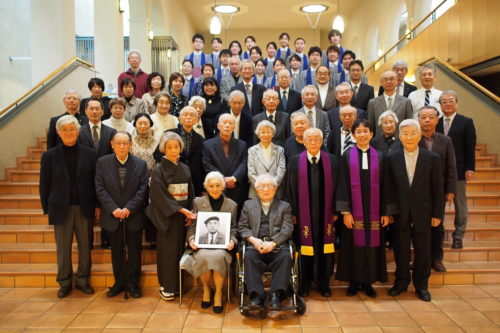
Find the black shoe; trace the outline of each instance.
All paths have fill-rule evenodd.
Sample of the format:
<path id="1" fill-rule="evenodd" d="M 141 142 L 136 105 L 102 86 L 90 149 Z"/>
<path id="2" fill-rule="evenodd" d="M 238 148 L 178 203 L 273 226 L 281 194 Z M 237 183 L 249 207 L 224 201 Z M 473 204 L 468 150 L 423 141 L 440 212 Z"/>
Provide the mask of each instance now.
<path id="1" fill-rule="evenodd" d="M 139 287 L 131 286 L 130 286 L 128 290 L 129 294 L 132 298 L 141 298 L 142 296 L 142 292 L 140 288 Z"/>
<path id="2" fill-rule="evenodd" d="M 213 308 L 213 312 L 217 314 L 219 314 L 223 312 L 223 306 L 215 306 L 214 304 Z"/>
<path id="3" fill-rule="evenodd" d="M 58 290 L 57 297 L 60 298 L 64 298 L 70 294 L 72 290 L 72 287 L 70 286 L 63 286 Z"/>
<path id="4" fill-rule="evenodd" d="M 439 272 L 446 272 L 446 268 L 442 262 L 441 260 L 437 261 L 434 261 L 431 265 L 431 267 L 434 271 Z"/>
<path id="5" fill-rule="evenodd" d="M 368 285 L 363 285 L 362 288 L 365 293 L 368 297 L 375 298 L 377 297 L 377 294 L 373 287 L 371 285 L 367 284 Z"/>
<path id="6" fill-rule="evenodd" d="M 270 307 L 272 309 L 278 309 L 281 307 L 281 303 L 283 298 L 282 293 L 279 291 L 272 293 L 272 295 Z"/>
<path id="7" fill-rule="evenodd" d="M 349 296 L 354 296 L 358 293 L 359 287 L 360 286 L 356 283 L 350 283 L 348 288 L 347 289 L 346 295 Z"/>
<path id="8" fill-rule="evenodd" d="M 417 290 L 416 293 L 419 299 L 423 300 L 423 301 L 427 302 L 431 301 L 431 295 L 427 290 L 423 289 L 421 290 Z"/>
<path id="9" fill-rule="evenodd" d="M 119 294 L 124 291 L 124 290 L 123 286 L 119 286 L 115 285 L 113 287 L 109 288 L 109 290 L 106 294 L 107 297 L 114 297 L 118 295 Z"/>
<path id="10" fill-rule="evenodd" d="M 250 298 L 249 309 L 252 310 L 258 310 L 262 309 L 263 301 L 261 297 L 259 295 L 255 294 Z"/>
<path id="11" fill-rule="evenodd" d="M 397 287 L 399 286 L 393 286 L 393 287 L 389 289 L 388 294 L 393 297 L 400 295 L 402 292 L 406 292 L 407 290 L 407 288 Z"/>
<path id="12" fill-rule="evenodd" d="M 101 244 L 101 248 L 104 249 L 111 249 L 111 245 L 110 242 L 106 241 L 103 241 Z"/>
<path id="13" fill-rule="evenodd" d="M 94 293 L 94 289 L 89 285 L 88 284 L 84 285 L 80 285 L 76 284 L 75 287 L 76 290 L 79 290 L 86 294 L 92 294 Z"/>
<path id="14" fill-rule="evenodd" d="M 463 247 L 462 240 L 458 239 L 454 239 L 452 245 L 451 249 L 462 249 Z"/>
<path id="15" fill-rule="evenodd" d="M 319 290 L 320 293 L 323 297 L 328 298 L 331 296 L 331 291 L 329 287 L 320 287 Z"/>
<path id="16" fill-rule="evenodd" d="M 212 307 L 213 295 L 214 293 L 212 289 L 210 291 L 210 300 L 208 301 L 204 301 L 202 300 L 201 304 L 201 308 L 204 309 L 206 309 L 210 307 L 211 305 Z"/>

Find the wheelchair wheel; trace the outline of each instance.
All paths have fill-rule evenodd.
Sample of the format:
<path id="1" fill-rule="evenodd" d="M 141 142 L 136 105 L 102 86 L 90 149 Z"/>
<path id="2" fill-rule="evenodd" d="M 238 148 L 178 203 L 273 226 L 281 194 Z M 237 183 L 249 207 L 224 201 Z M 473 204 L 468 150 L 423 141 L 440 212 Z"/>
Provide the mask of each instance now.
<path id="1" fill-rule="evenodd" d="M 303 315 L 306 311 L 306 305 L 302 297 L 297 297 L 297 309 L 294 311 L 299 315 Z"/>

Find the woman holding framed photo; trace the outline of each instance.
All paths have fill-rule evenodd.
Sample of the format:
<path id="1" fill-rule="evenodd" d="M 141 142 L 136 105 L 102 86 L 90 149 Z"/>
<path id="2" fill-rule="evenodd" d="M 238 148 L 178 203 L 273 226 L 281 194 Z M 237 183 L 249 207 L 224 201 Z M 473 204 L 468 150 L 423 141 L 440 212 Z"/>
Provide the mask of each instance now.
<path id="1" fill-rule="evenodd" d="M 196 230 L 200 231 L 203 228 L 197 227 L 198 218 L 189 228 L 187 235 L 187 240 L 190 246 L 194 251 L 192 255 L 187 259 L 185 264 L 187 271 L 196 278 L 200 277 L 203 287 L 203 296 L 201 304 L 201 308 L 209 308 L 213 303 L 213 311 L 221 314 L 223 310 L 222 301 L 224 278 L 233 258 L 229 252 L 237 245 L 237 223 L 236 219 L 237 211 L 237 204 L 232 200 L 223 195 L 225 184 L 223 175 L 217 171 L 213 171 L 208 173 L 205 178 L 204 185 L 208 195 L 195 198 L 193 205 L 193 211 L 196 215 L 199 212 L 229 212 L 231 216 L 229 244 L 220 244 L 220 236 L 215 233 L 214 240 L 210 243 L 211 228 L 218 224 L 218 219 L 211 217 L 203 221 L 208 232 L 207 242 L 201 241 L 205 235 L 198 235 L 199 243 L 219 244 L 219 248 L 207 248 L 199 249 L 195 239 Z M 215 287 L 215 293 L 213 296 L 210 286 L 210 281 L 213 276 Z"/>

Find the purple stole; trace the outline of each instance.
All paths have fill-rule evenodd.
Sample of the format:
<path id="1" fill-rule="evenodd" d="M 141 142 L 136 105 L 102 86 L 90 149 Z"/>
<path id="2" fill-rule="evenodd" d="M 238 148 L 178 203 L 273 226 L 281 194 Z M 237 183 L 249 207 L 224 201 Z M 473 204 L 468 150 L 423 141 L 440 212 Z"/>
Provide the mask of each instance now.
<path id="1" fill-rule="evenodd" d="M 363 247 L 367 247 L 365 234 L 362 193 L 360 177 L 360 171 L 359 152 L 356 146 L 349 150 L 349 163 L 352 207 L 354 222 L 353 234 L 354 238 L 354 246 Z M 377 152 L 371 145 L 369 150 L 370 158 L 369 164 L 370 174 L 370 247 L 380 247 L 380 177 L 379 160 Z"/>
<path id="2" fill-rule="evenodd" d="M 300 240 L 301 244 L 300 251 L 301 255 L 314 256 L 314 242 L 312 238 L 309 195 L 308 170 L 308 162 L 307 151 L 300 153 L 299 162 L 299 216 Z M 334 190 L 332 177 L 331 166 L 327 153 L 320 151 L 320 162 L 322 163 L 324 175 L 324 232 L 323 230 L 324 243 L 323 254 L 334 253 L 334 232 L 332 219 L 333 215 L 333 207 L 332 203 Z"/>

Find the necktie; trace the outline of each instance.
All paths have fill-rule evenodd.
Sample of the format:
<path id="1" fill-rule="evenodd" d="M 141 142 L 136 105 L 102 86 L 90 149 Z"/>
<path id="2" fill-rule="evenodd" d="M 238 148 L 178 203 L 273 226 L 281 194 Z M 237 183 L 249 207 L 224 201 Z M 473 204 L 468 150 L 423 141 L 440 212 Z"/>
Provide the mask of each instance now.
<path id="1" fill-rule="evenodd" d="M 315 166 L 317 163 L 317 158 L 318 157 L 314 156 L 312 158 L 312 164 Z"/>
<path id="2" fill-rule="evenodd" d="M 392 110 L 393 103 L 392 101 L 392 97 L 388 97 L 387 104 L 387 108 L 388 110 Z"/>
<path id="3" fill-rule="evenodd" d="M 426 90 L 425 93 L 426 93 L 425 96 L 425 104 L 423 105 L 427 106 L 430 105 L 430 92 L 431 92 L 430 90 Z"/>
<path id="4" fill-rule="evenodd" d="M 444 127 L 444 134 L 448 136 L 449 131 L 450 127 L 450 122 L 451 122 L 450 118 L 447 117 L 445 120 Z"/>
<path id="5" fill-rule="evenodd" d="M 212 234 L 211 237 L 210 244 L 214 244 L 214 237 Z"/>
<path id="6" fill-rule="evenodd" d="M 345 131 L 347 132 L 345 137 L 343 150 L 342 151 L 342 155 L 349 149 L 352 144 L 351 136 L 350 131 Z"/>
<path id="7" fill-rule="evenodd" d="M 94 125 L 92 129 L 92 136 L 94 147 L 97 147 L 99 142 L 99 136 L 97 130 L 98 126 L 96 125 Z"/>
<path id="8" fill-rule="evenodd" d="M 268 120 L 274 124 L 274 116 L 273 115 L 269 115 L 268 119 L 270 119 Z"/>
<path id="9" fill-rule="evenodd" d="M 245 88 L 248 99 L 248 102 L 250 108 L 251 106 L 251 102 L 252 88 L 250 84 L 248 82 L 246 85 L 245 83 Z"/>
<path id="10" fill-rule="evenodd" d="M 310 127 L 314 127 L 313 116 L 313 114 L 311 110 L 309 110 L 307 114 L 307 117 L 309 121 L 310 125 Z"/>
<path id="11" fill-rule="evenodd" d="M 283 91 L 282 96 L 282 100 L 283 106 L 286 110 L 287 100 L 286 91 Z"/>
<path id="12" fill-rule="evenodd" d="M 356 96 L 357 95 L 358 87 L 356 84 L 353 88 L 354 96 Z"/>

